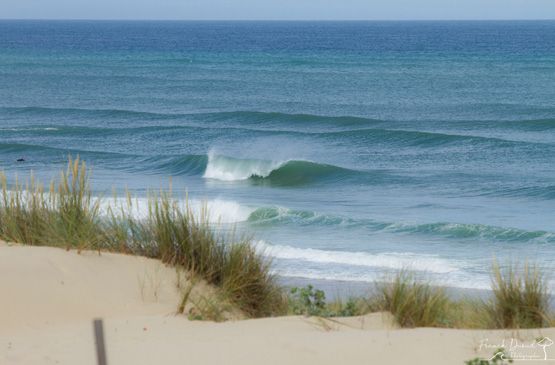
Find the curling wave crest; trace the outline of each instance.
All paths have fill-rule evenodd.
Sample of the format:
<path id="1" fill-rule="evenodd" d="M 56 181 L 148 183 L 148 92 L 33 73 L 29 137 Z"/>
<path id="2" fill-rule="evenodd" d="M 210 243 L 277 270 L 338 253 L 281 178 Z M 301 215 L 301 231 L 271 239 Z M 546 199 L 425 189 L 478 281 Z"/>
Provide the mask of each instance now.
<path id="1" fill-rule="evenodd" d="M 331 165 L 324 164 L 303 160 L 272 161 L 255 159 L 243 159 L 217 155 L 210 153 L 208 156 L 208 162 L 203 177 L 207 179 L 213 179 L 223 181 L 238 181 L 251 179 L 255 180 L 260 179 L 279 185 L 293 185 L 307 183 L 317 181 L 327 181 L 348 178 L 358 172 L 351 170 Z"/>

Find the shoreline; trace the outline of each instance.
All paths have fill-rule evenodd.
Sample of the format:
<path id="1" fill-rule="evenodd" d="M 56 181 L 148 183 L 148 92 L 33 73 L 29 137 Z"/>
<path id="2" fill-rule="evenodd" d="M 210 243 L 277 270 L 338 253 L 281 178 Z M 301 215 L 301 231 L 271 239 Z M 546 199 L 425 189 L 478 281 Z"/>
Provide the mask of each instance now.
<path id="1" fill-rule="evenodd" d="M 335 280 L 309 279 L 300 277 L 278 276 L 277 278 L 279 283 L 287 288 L 298 287 L 304 287 L 311 284 L 315 289 L 323 290 L 328 301 L 336 299 L 346 300 L 351 296 L 363 296 L 374 293 L 375 285 L 373 282 L 359 282 Z M 450 299 L 454 300 L 458 300 L 462 298 L 477 299 L 490 297 L 492 294 L 492 290 L 452 287 L 446 286 L 445 288 Z"/>

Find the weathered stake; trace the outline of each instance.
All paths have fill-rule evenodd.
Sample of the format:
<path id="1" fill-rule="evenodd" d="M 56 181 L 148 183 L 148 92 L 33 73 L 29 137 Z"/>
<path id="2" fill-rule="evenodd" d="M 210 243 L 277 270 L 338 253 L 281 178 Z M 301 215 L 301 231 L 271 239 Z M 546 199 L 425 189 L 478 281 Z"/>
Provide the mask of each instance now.
<path id="1" fill-rule="evenodd" d="M 103 328 L 103 323 L 101 319 L 95 319 L 93 322 L 94 326 L 95 338 L 97 354 L 98 365 L 107 365 L 105 348 Z"/>

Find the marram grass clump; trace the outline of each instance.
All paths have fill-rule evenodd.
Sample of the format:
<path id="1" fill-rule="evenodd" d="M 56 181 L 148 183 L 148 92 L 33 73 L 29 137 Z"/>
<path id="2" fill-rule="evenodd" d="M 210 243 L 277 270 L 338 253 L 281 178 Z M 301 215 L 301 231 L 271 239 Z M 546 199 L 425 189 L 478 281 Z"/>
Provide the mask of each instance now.
<path id="1" fill-rule="evenodd" d="M 47 231 L 50 242 L 57 242 L 65 246 L 67 250 L 71 248 L 84 249 L 101 249 L 98 245 L 101 240 L 102 232 L 99 212 L 101 196 L 93 199 L 89 186 L 90 172 L 86 172 L 86 164 L 77 157 L 74 161 L 70 159 L 66 173 L 62 172 L 57 194 L 53 194 L 53 184 L 51 184 L 50 197 L 54 213 L 50 218 L 50 227 Z"/>
<path id="2" fill-rule="evenodd" d="M 445 290 L 443 287 L 430 285 L 428 281 L 421 277 L 415 272 L 404 269 L 393 275 L 389 275 L 376 282 L 375 307 L 382 311 L 390 312 L 394 318 L 394 322 L 403 327 L 444 327 L 450 302 Z"/>
<path id="3" fill-rule="evenodd" d="M 531 266 L 529 262 L 521 265 L 510 263 L 505 267 L 501 267 L 493 258 L 492 288 L 493 292 L 492 298 L 483 301 L 482 308 L 478 313 L 489 328 L 538 328 L 553 325 L 552 315 L 550 315 L 549 300 L 550 296 L 545 273 L 538 265 Z"/>
<path id="4" fill-rule="evenodd" d="M 16 176 L 14 186 L 10 188 L 7 183 L 4 173 L 1 174 L 2 188 L 2 201 L 0 207 L 0 236 L 7 241 L 13 241 L 24 244 L 31 245 L 40 245 L 45 243 L 45 237 L 41 236 L 47 224 L 47 217 L 50 211 L 50 207 L 44 196 L 42 185 L 36 185 L 32 175 L 30 184 L 20 184 Z"/>
<path id="5" fill-rule="evenodd" d="M 90 175 L 84 162 L 70 157 L 67 171 L 62 173 L 58 185 L 52 180 L 48 194 L 44 190 L 43 186 L 32 177 L 30 182 L 21 185 L 17 180 L 13 186 L 9 187 L 3 172 L 0 176 L 2 183 L 2 198 L 0 202 L 0 238 L 22 244 L 61 247 L 68 249 L 92 249 L 135 254 L 160 259 L 166 263 L 183 267 L 196 276 L 200 277 L 219 288 L 229 302 L 239 307 L 246 314 L 254 317 L 285 313 L 286 304 L 282 289 L 270 273 L 271 262 L 254 248 L 252 237 L 245 235 L 237 238 L 234 231 L 228 232 L 209 222 L 206 204 L 198 217 L 193 214 L 188 203 L 180 206 L 170 192 L 148 193 L 148 212 L 145 217 L 135 218 L 131 212 L 133 203 L 129 193 L 121 206 L 108 206 L 105 212 L 100 209 L 103 204 L 102 196 L 93 197 L 89 185 Z M 114 202 L 118 201 L 114 192 Z"/>
<path id="6" fill-rule="evenodd" d="M 279 313 L 284 305 L 283 292 L 269 272 L 272 263 L 254 248 L 252 237 L 247 235 L 237 236 L 234 229 L 229 232 L 224 233 L 209 222 L 206 204 L 202 207 L 200 214 L 195 215 L 187 202 L 183 208 L 169 195 L 162 192 L 149 194 L 149 207 L 147 217 L 141 222 L 130 227 L 136 237 L 143 237 L 141 247 L 145 254 L 159 258 L 164 262 L 181 266 L 224 290 L 231 302 L 239 305 L 242 310 L 251 316 L 265 316 Z"/>
<path id="7" fill-rule="evenodd" d="M 86 174 L 86 164 L 77 158 L 73 161 L 70 157 L 67 171 L 61 173 L 61 177 L 57 187 L 52 179 L 49 192 L 45 193 L 42 183 L 35 181 L 32 172 L 30 182 L 19 184 L 17 177 L 13 186 L 9 188 L 3 171 L 0 175 L 2 184 L 2 199 L 0 203 L 0 237 L 8 241 L 13 241 L 30 245 L 41 245 L 80 249 L 95 249 L 100 241 L 102 228 L 99 218 L 99 205 L 102 197 L 92 198 L 89 186 L 90 174 Z"/>

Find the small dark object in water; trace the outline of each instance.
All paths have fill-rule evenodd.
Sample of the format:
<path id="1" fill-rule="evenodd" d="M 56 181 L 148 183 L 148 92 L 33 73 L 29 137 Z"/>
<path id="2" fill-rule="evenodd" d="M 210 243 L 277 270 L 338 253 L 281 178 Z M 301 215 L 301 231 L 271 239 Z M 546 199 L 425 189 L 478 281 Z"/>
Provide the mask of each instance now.
<path id="1" fill-rule="evenodd" d="M 23 158 L 19 158 L 21 159 L 14 160 L 14 162 L 18 162 L 25 161 L 25 159 Z"/>

